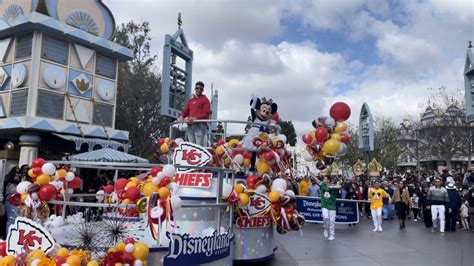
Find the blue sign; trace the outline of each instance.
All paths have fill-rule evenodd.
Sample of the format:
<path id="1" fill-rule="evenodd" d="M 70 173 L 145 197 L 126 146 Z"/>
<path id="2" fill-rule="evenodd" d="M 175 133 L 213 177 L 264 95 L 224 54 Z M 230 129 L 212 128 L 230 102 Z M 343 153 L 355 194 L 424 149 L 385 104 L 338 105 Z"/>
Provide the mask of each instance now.
<path id="1" fill-rule="evenodd" d="M 297 196 L 297 209 L 298 213 L 304 216 L 306 222 L 312 222 L 321 223 L 323 222 L 322 213 L 322 209 L 320 203 L 320 198 L 316 197 L 307 197 Z M 336 202 L 336 218 L 335 223 L 340 224 L 350 224 L 359 222 L 359 217 L 358 202 L 355 201 L 339 200 L 339 198 Z"/>
<path id="2" fill-rule="evenodd" d="M 184 235 L 172 233 L 167 232 L 167 237 L 170 238 L 170 242 L 169 253 L 164 258 L 164 265 L 195 265 L 207 263 L 228 257 L 230 254 L 231 246 L 235 235 L 229 230 L 220 234 L 215 230 L 212 235 L 207 236 L 193 237 L 186 233 Z"/>

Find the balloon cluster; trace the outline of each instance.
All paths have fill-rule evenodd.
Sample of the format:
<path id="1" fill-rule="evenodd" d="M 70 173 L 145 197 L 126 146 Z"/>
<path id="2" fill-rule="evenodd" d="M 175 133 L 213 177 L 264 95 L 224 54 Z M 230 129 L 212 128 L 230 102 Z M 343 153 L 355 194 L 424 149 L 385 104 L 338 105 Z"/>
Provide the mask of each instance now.
<path id="1" fill-rule="evenodd" d="M 235 139 L 231 139 L 226 142 L 221 138 L 211 145 L 213 149 L 210 151 L 213 156 L 213 166 L 219 166 L 223 165 L 228 168 L 234 167 L 239 168 L 244 167 L 246 168 L 250 166 L 252 157 L 251 153 L 238 149 L 243 147 L 239 140 Z"/>
<path id="2" fill-rule="evenodd" d="M 289 160 L 291 156 L 290 152 L 286 148 L 285 144 L 287 140 L 286 136 L 282 134 L 276 135 L 269 134 L 265 133 L 261 133 L 260 136 L 253 139 L 253 143 L 256 148 L 257 146 L 257 152 L 258 160 L 256 164 L 256 169 L 259 175 L 274 173 L 277 173 L 289 166 Z M 283 164 L 286 167 L 282 167 Z"/>
<path id="3" fill-rule="evenodd" d="M 119 242 L 113 247 L 109 248 L 106 254 L 97 260 L 92 260 L 90 252 L 82 250 L 68 250 L 67 248 L 61 247 L 47 254 L 41 250 L 35 250 L 15 256 L 6 254 L 6 242 L 0 242 L 0 265 L 5 266 L 25 265 L 30 266 L 55 265 L 60 266 L 64 265 L 73 266 L 97 266 L 101 265 L 108 266 L 114 266 L 119 264 L 123 265 L 146 266 L 149 253 L 149 247 L 145 243 L 137 242 L 132 238 L 127 238 L 124 242 Z"/>
<path id="4" fill-rule="evenodd" d="M 317 169 L 321 170 L 325 169 L 327 165 L 333 164 L 335 157 L 344 156 L 347 152 L 347 148 L 346 144 L 350 141 L 350 136 L 346 131 L 348 127 L 347 123 L 345 121 L 350 117 L 351 111 L 349 106 L 343 102 L 337 102 L 330 107 L 330 116 L 328 117 L 322 116 L 312 122 L 312 124 L 315 129 L 312 131 L 303 135 L 302 138 L 303 142 L 307 145 L 305 154 L 303 156 L 306 161 L 315 161 Z"/>
<path id="5" fill-rule="evenodd" d="M 73 189 L 80 188 L 82 182 L 80 178 L 75 175 L 75 173 L 67 168 L 63 168 L 57 169 L 55 165 L 47 162 L 43 158 L 38 158 L 33 161 L 32 166 L 28 171 L 28 175 L 33 182 L 27 181 L 23 181 L 18 184 L 16 188 L 16 193 L 10 196 L 9 200 L 13 205 L 20 206 L 25 206 L 27 211 L 26 216 L 34 212 L 38 207 L 46 205 L 44 203 L 54 199 L 58 196 L 58 193 L 65 194 L 63 193 L 73 194 Z"/>
<path id="6" fill-rule="evenodd" d="M 174 139 L 166 137 L 167 138 L 162 138 L 158 139 L 157 144 L 158 144 L 158 148 L 154 154 L 154 158 L 159 161 L 161 160 L 161 156 L 164 155 L 169 155 L 174 149 L 178 147 L 181 142 L 185 142 L 182 138 L 178 138 Z"/>
<path id="7" fill-rule="evenodd" d="M 176 168 L 172 165 L 166 165 L 162 168 L 157 167 L 152 168 L 145 179 L 140 179 L 137 177 L 132 177 L 128 179 L 124 178 L 120 178 L 112 185 L 107 185 L 103 187 L 96 193 L 96 197 L 99 202 L 105 201 L 109 203 L 134 204 L 138 207 L 133 209 L 123 208 L 118 210 L 123 214 L 129 216 L 138 216 L 138 212 L 146 212 L 147 199 L 154 194 L 157 194 L 162 201 L 170 201 L 172 207 L 175 211 L 181 207 L 181 200 L 178 196 L 172 195 L 177 193 L 179 186 L 174 180 L 174 176 L 176 173 Z"/>
<path id="8" fill-rule="evenodd" d="M 281 235 L 291 230 L 300 230 L 305 221 L 303 216 L 296 211 L 296 199 L 295 194 L 292 190 L 288 189 L 288 184 L 286 179 L 280 177 L 272 180 L 266 174 L 262 176 L 248 176 L 245 183 L 237 183 L 233 186 L 227 183 L 223 184 L 223 190 L 222 195 L 225 200 L 235 205 L 238 214 L 242 215 L 239 210 L 244 209 L 250 204 L 250 196 L 255 193 L 258 193 L 266 196 L 271 203 L 269 213 L 272 217 L 277 230 Z"/>

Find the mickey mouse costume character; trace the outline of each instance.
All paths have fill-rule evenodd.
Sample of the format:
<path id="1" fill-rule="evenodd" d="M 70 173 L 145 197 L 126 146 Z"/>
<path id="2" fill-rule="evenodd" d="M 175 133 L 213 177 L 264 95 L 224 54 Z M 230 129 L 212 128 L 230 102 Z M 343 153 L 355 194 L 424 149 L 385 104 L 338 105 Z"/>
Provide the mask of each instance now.
<path id="1" fill-rule="evenodd" d="M 382 232 L 382 216 L 383 198 L 389 198 L 389 202 L 391 202 L 391 199 L 388 193 L 384 190 L 380 188 L 380 183 L 378 180 L 374 182 L 374 188 L 370 188 L 368 192 L 368 196 L 370 200 L 370 205 L 371 213 L 374 225 L 374 230 L 372 231 L 377 232 L 377 231 Z"/>
<path id="2" fill-rule="evenodd" d="M 257 97 L 252 95 L 252 98 L 250 102 L 251 112 L 251 122 L 263 123 L 268 124 L 268 126 L 262 125 L 257 125 L 253 124 L 248 131 L 243 140 L 243 147 L 251 149 L 257 149 L 254 143 L 254 138 L 258 138 L 262 132 L 270 133 L 270 126 L 274 126 L 276 121 L 274 121 L 270 118 L 277 112 L 278 105 L 271 100 L 273 99 L 266 99 L 265 97 L 261 99 Z M 252 155 L 250 171 L 254 171 L 256 159 L 256 153 L 253 153 Z"/>

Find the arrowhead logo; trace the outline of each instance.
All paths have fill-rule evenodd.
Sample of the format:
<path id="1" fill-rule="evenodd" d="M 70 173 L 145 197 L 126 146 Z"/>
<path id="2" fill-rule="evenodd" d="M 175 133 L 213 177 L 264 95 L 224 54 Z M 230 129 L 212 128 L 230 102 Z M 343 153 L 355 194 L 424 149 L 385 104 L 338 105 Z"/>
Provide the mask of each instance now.
<path id="1" fill-rule="evenodd" d="M 206 165 L 212 161 L 212 155 L 203 147 L 199 145 L 193 143 L 187 142 L 181 142 L 178 147 L 175 151 L 173 158 L 174 165 L 176 166 L 180 172 L 190 172 L 196 169 L 179 168 L 179 166 L 191 166 L 198 167 Z"/>
<path id="2" fill-rule="evenodd" d="M 271 206 L 271 202 L 265 195 L 258 193 L 254 192 L 250 197 L 250 203 L 247 207 L 246 209 L 241 209 L 245 212 L 250 216 L 257 216 L 266 214 Z"/>
<path id="3" fill-rule="evenodd" d="M 28 252 L 39 249 L 47 253 L 51 251 L 55 245 L 54 239 L 48 231 L 44 227 L 37 223 L 31 220 L 24 217 L 17 217 L 14 224 L 10 226 L 8 230 L 7 241 L 7 254 L 15 256 L 22 253 Z"/>

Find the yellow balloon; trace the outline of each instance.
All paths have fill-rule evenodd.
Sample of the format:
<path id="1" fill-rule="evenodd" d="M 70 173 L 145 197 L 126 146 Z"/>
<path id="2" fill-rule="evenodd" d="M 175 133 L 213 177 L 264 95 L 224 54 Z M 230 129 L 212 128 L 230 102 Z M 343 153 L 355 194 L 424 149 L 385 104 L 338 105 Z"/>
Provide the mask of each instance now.
<path id="1" fill-rule="evenodd" d="M 165 199 L 169 197 L 170 196 L 170 192 L 168 188 L 166 187 L 162 187 L 158 189 L 158 193 L 161 199 Z"/>
<path id="2" fill-rule="evenodd" d="M 224 148 L 222 146 L 218 146 L 215 151 L 216 151 L 216 155 L 217 154 L 220 156 L 224 154 Z"/>
<path id="3" fill-rule="evenodd" d="M 133 257 L 137 260 L 144 260 L 149 254 L 149 248 L 147 244 L 140 242 L 138 242 L 134 244 L 134 246 Z"/>
<path id="4" fill-rule="evenodd" d="M 272 203 L 278 202 L 280 200 L 280 196 L 279 192 L 273 191 L 272 191 L 268 193 L 268 197 Z"/>
<path id="5" fill-rule="evenodd" d="M 60 169 L 56 171 L 57 175 L 61 178 L 65 178 L 66 174 L 67 176 L 67 171 L 64 169 Z"/>
<path id="6" fill-rule="evenodd" d="M 239 204 L 243 206 L 247 206 L 250 202 L 250 200 L 249 196 L 245 193 L 240 193 L 239 196 Z"/>
<path id="7" fill-rule="evenodd" d="M 99 263 L 97 261 L 93 260 L 89 262 L 88 262 L 87 266 L 99 266 Z"/>
<path id="8" fill-rule="evenodd" d="M 129 180 L 136 183 L 139 183 L 140 179 L 139 181 L 139 178 L 135 177 L 131 177 Z"/>
<path id="9" fill-rule="evenodd" d="M 124 251 L 125 247 L 126 244 L 123 242 L 118 242 L 115 247 L 118 251 Z"/>
<path id="10" fill-rule="evenodd" d="M 78 255 L 72 255 L 67 258 L 66 263 L 70 266 L 81 266 L 81 257 Z"/>
<path id="11" fill-rule="evenodd" d="M 152 183 L 146 183 L 143 187 L 143 193 L 145 196 L 149 196 L 153 194 L 153 192 L 157 192 L 158 191 L 158 187 Z"/>
<path id="12" fill-rule="evenodd" d="M 50 176 L 48 175 L 43 174 L 38 176 L 37 175 L 36 182 L 37 183 L 41 185 L 44 185 L 49 184 L 50 180 Z"/>
<path id="13" fill-rule="evenodd" d="M 10 255 L 3 257 L 0 261 L 0 265 L 5 266 L 14 266 L 15 264 L 15 257 L 11 255 Z"/>
<path id="14" fill-rule="evenodd" d="M 130 202 L 130 199 L 126 198 L 122 200 L 122 204 L 130 204 L 131 200 Z"/>
<path id="15" fill-rule="evenodd" d="M 27 259 L 30 263 L 31 262 L 36 259 L 44 259 L 46 258 L 46 254 L 41 250 L 32 250 L 28 255 Z"/>
<path id="16" fill-rule="evenodd" d="M 56 255 L 61 257 L 65 257 L 69 255 L 69 252 L 67 248 L 59 248 L 56 253 Z"/>
<path id="17" fill-rule="evenodd" d="M 245 158 L 243 163 L 244 167 L 249 167 L 251 164 L 251 159 Z"/>
<path id="18" fill-rule="evenodd" d="M 28 193 L 25 193 L 21 195 L 21 201 L 23 202 L 27 199 L 28 195 Z"/>
<path id="19" fill-rule="evenodd" d="M 339 133 L 341 133 L 347 130 L 348 126 L 345 122 L 338 122 L 335 127 L 334 130 L 334 132 Z"/>
<path id="20" fill-rule="evenodd" d="M 164 142 L 165 144 L 169 144 L 169 143 L 171 139 L 167 137 L 168 138 L 165 138 Z"/>
<path id="21" fill-rule="evenodd" d="M 336 139 L 334 140 L 340 141 L 341 139 L 341 138 L 340 134 L 336 133 L 332 133 L 331 135 L 331 139 Z"/>
<path id="22" fill-rule="evenodd" d="M 234 187 L 234 191 L 238 194 L 242 193 L 244 191 L 244 187 L 240 184 L 235 184 Z"/>
<path id="23" fill-rule="evenodd" d="M 340 145 L 340 143 L 338 140 L 334 139 L 330 139 L 325 142 L 322 150 L 326 153 L 326 154 L 331 155 L 335 154 L 338 150 Z"/>
<path id="24" fill-rule="evenodd" d="M 130 181 L 126 184 L 126 188 L 135 187 L 137 186 L 137 183 L 132 181 Z"/>
<path id="25" fill-rule="evenodd" d="M 168 145 L 165 143 L 163 143 L 160 147 L 160 151 L 165 154 L 167 154 L 169 151 Z"/>
<path id="26" fill-rule="evenodd" d="M 33 173 L 33 168 L 32 168 L 28 170 L 28 176 L 32 177 L 33 178 L 37 176 Z"/>
<path id="27" fill-rule="evenodd" d="M 227 166 L 229 166 L 231 162 L 232 161 L 228 158 L 227 157 L 224 161 L 224 165 Z"/>
<path id="28" fill-rule="evenodd" d="M 267 162 L 263 160 L 259 160 L 256 166 L 258 174 L 262 174 L 270 172 L 271 168 L 270 164 Z"/>

